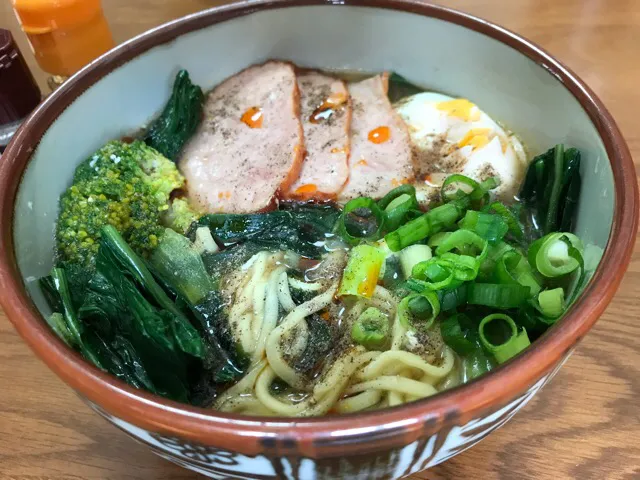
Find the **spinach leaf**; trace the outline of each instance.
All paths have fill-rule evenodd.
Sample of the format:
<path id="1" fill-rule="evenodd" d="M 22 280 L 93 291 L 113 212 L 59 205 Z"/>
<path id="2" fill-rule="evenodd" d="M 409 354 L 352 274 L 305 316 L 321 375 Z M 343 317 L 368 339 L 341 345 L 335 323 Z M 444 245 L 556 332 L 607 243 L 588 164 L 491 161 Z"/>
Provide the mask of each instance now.
<path id="1" fill-rule="evenodd" d="M 203 92 L 200 87 L 191 83 L 187 70 L 180 70 L 176 77 L 171 97 L 160 116 L 151 124 L 144 138 L 145 143 L 171 160 L 176 160 L 184 145 L 195 132 L 201 120 L 204 98 Z"/>
<path id="2" fill-rule="evenodd" d="M 404 77 L 394 72 L 389 76 L 388 97 L 391 103 L 394 103 L 404 98 L 424 91 L 425 90 L 411 83 Z"/>
<path id="3" fill-rule="evenodd" d="M 322 361 L 330 350 L 334 339 L 334 332 L 330 324 L 316 314 L 306 317 L 306 322 L 308 330 L 308 338 L 306 346 L 303 352 L 295 361 L 293 366 L 297 370 L 301 372 L 307 373 L 315 369 Z"/>
<path id="4" fill-rule="evenodd" d="M 571 231 L 574 223 L 581 189 L 580 162 L 580 152 L 574 148 L 565 149 L 561 143 L 541 154 L 535 157 L 529 166 L 519 196 L 523 203 L 528 207 L 523 215 L 528 215 L 522 219 L 527 237 L 532 240 L 555 231 Z"/>
<path id="5" fill-rule="evenodd" d="M 171 322 L 169 330 L 174 336 L 177 343 L 182 351 L 195 357 L 204 358 L 204 349 L 201 337 L 185 315 L 180 311 L 162 288 L 156 281 L 144 262 L 134 253 L 114 227 L 109 225 L 103 228 L 101 244 L 96 260 L 97 270 L 105 276 L 115 288 L 119 286 L 114 283 L 118 281 L 117 273 L 122 272 L 122 278 L 129 278 L 143 291 L 157 303 L 158 307 L 170 314 L 165 317 Z M 129 292 L 133 295 L 132 288 L 126 287 Z"/>
<path id="6" fill-rule="evenodd" d="M 198 226 L 208 226 L 215 237 L 226 246 L 248 241 L 258 244 L 264 248 L 289 249 L 309 258 L 318 258 L 325 249 L 317 244 L 323 241 L 332 230 L 340 214 L 338 209 L 330 205 L 291 205 L 283 204 L 280 210 L 257 214 L 211 214 L 201 217 L 198 222 Z"/>

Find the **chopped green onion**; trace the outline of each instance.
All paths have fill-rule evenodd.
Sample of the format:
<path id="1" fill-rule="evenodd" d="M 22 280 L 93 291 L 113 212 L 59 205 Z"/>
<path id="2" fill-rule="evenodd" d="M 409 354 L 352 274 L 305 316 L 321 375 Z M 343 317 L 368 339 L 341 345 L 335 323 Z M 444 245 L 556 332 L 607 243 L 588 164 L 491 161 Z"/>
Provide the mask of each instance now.
<path id="1" fill-rule="evenodd" d="M 530 265 L 525 257 L 515 250 L 506 250 L 496 263 L 495 270 L 495 275 L 498 282 L 502 284 L 518 284 L 524 286 L 529 287 L 531 295 L 535 295 L 540 291 L 541 287 L 534 275 Z"/>
<path id="2" fill-rule="evenodd" d="M 435 208 L 415 219 L 410 221 L 397 229 L 387 234 L 384 238 L 390 250 L 397 251 L 416 243 L 431 235 L 441 231 L 445 228 L 452 226 L 458 219 L 462 213 L 463 209 L 463 205 L 453 202 Z"/>
<path id="3" fill-rule="evenodd" d="M 504 253 L 505 252 L 515 248 L 505 242 L 498 242 L 497 244 L 488 246 L 487 256 L 480 265 L 479 277 L 483 279 L 483 281 L 491 281 L 494 276 L 494 272 L 497 262 Z"/>
<path id="4" fill-rule="evenodd" d="M 481 200 L 486 201 L 489 197 L 488 192 L 499 185 L 497 178 L 491 177 L 480 183 L 466 176 L 459 174 L 454 174 L 446 178 L 441 187 L 441 200 L 445 203 L 461 199 L 467 197 L 472 202 Z M 451 192 L 453 186 L 458 185 L 466 186 L 466 189 L 457 188 L 455 191 Z"/>
<path id="5" fill-rule="evenodd" d="M 350 245 L 356 245 L 365 240 L 373 241 L 381 238 L 385 220 L 385 214 L 374 200 L 368 197 L 359 197 L 349 201 L 346 205 L 337 223 L 337 231 L 344 241 Z"/>
<path id="6" fill-rule="evenodd" d="M 350 251 L 348 260 L 337 295 L 342 296 L 351 295 L 366 298 L 371 298 L 376 286 L 380 270 L 385 259 L 385 254 L 378 248 L 368 245 L 358 245 Z"/>
<path id="7" fill-rule="evenodd" d="M 385 222 L 385 228 L 390 231 L 395 230 L 408 220 L 416 211 L 420 214 L 419 206 L 416 197 L 415 187 L 409 184 L 405 184 L 393 189 L 378 202 L 378 206 L 384 211 L 386 217 Z"/>
<path id="8" fill-rule="evenodd" d="M 461 229 L 469 230 L 475 232 L 482 238 L 488 241 L 489 243 L 494 244 L 502 240 L 510 228 L 500 215 L 494 215 L 473 210 L 468 210 L 463 219 L 458 223 Z"/>
<path id="9" fill-rule="evenodd" d="M 496 201 L 483 208 L 483 211 L 489 213 L 494 212 L 501 217 L 506 223 L 508 227 L 508 232 L 512 234 L 517 240 L 522 240 L 524 236 L 523 231 L 517 218 L 512 211 L 501 202 Z"/>
<path id="10" fill-rule="evenodd" d="M 454 174 L 446 178 L 441 187 L 440 195 L 441 199 L 444 203 L 466 196 L 477 190 L 480 186 L 476 181 L 466 176 L 459 174 Z M 456 188 L 455 191 L 451 192 L 456 185 L 461 185 L 467 187 L 466 189 Z"/>
<path id="11" fill-rule="evenodd" d="M 538 295 L 538 304 L 540 312 L 546 317 L 555 319 L 561 316 L 564 311 L 564 290 L 561 288 L 556 288 L 554 289 L 541 291 Z"/>
<path id="12" fill-rule="evenodd" d="M 468 295 L 468 284 L 463 283 L 454 288 L 437 290 L 436 293 L 440 302 L 441 311 L 449 311 L 467 303 Z"/>
<path id="13" fill-rule="evenodd" d="M 351 336 L 353 341 L 363 346 L 369 350 L 374 350 L 382 348 L 388 341 L 390 328 L 388 318 L 378 309 L 374 307 L 369 307 L 362 313 L 354 323 L 351 330 Z"/>
<path id="14" fill-rule="evenodd" d="M 427 261 L 421 262 L 415 265 L 412 270 L 411 276 L 417 279 L 425 282 L 425 287 L 432 290 L 437 290 L 449 287 L 455 280 L 454 271 L 448 263 L 439 261 L 436 257 Z"/>
<path id="15" fill-rule="evenodd" d="M 480 262 L 485 259 L 488 251 L 488 242 L 477 234 L 468 230 L 457 230 L 445 238 L 436 250 L 436 254 L 440 256 L 455 249 L 462 254 L 472 256 Z"/>
<path id="16" fill-rule="evenodd" d="M 464 314 L 460 313 L 443 320 L 440 324 L 441 334 L 446 345 L 453 349 L 458 355 L 465 356 L 477 349 L 476 340 L 477 335 L 470 318 Z"/>
<path id="17" fill-rule="evenodd" d="M 469 285 L 468 298 L 467 300 L 469 304 L 478 305 L 484 305 L 490 307 L 502 309 L 507 309 L 520 307 L 530 296 L 530 288 L 520 285 L 491 284 L 483 283 L 474 283 Z"/>
<path id="18" fill-rule="evenodd" d="M 404 184 L 395 188 L 387 193 L 383 198 L 378 201 L 378 205 L 382 210 L 386 210 L 393 202 L 397 200 L 404 195 L 407 195 L 415 197 L 416 191 L 414 186 L 409 184 Z M 392 209 L 398 206 L 396 204 Z"/>
<path id="19" fill-rule="evenodd" d="M 582 248 L 576 247 L 568 235 L 564 235 L 560 238 L 568 247 L 568 255 L 578 263 L 580 270 L 580 274 L 575 285 L 573 292 L 568 302 L 568 306 L 572 304 L 580 293 L 581 293 L 582 289 L 588 280 L 587 276 L 588 276 L 585 266 L 585 262 L 582 253 Z M 579 247 L 581 247 L 580 243 Z"/>
<path id="20" fill-rule="evenodd" d="M 580 265 L 578 260 L 569 254 L 569 247 L 572 246 L 579 252 L 583 250 L 582 243 L 575 235 L 568 233 L 557 232 L 551 233 L 537 240 L 529 247 L 528 254 L 528 260 L 530 265 L 546 277 L 552 278 L 562 276 L 572 272 L 577 269 Z M 566 237 L 567 242 L 563 241 Z"/>
<path id="21" fill-rule="evenodd" d="M 415 265 L 428 260 L 432 258 L 432 252 L 430 246 L 419 244 L 415 244 L 405 248 L 399 253 L 401 265 L 405 276 L 407 278 L 412 275 L 412 271 Z"/>
<path id="22" fill-rule="evenodd" d="M 438 260 L 441 265 L 445 265 L 452 269 L 454 274 L 454 278 L 460 281 L 470 281 L 475 280 L 479 272 L 480 262 L 478 258 L 466 255 L 460 255 L 448 252 L 443 254 L 438 257 Z"/>
<path id="23" fill-rule="evenodd" d="M 440 311 L 440 304 L 437 296 L 433 291 L 426 290 L 418 294 L 412 294 L 404 298 L 398 306 L 398 315 L 401 323 L 408 329 L 425 331 L 429 329 L 433 324 Z"/>
<path id="24" fill-rule="evenodd" d="M 439 232 L 429 237 L 427 244 L 429 247 L 433 248 L 438 246 L 449 236 L 451 232 Z"/>
<path id="25" fill-rule="evenodd" d="M 492 354 L 498 363 L 503 363 L 518 354 L 530 345 L 529 339 L 525 328 L 518 332 L 518 328 L 512 318 L 507 315 L 498 313 L 486 316 L 480 323 L 479 330 L 480 340 L 485 349 Z"/>

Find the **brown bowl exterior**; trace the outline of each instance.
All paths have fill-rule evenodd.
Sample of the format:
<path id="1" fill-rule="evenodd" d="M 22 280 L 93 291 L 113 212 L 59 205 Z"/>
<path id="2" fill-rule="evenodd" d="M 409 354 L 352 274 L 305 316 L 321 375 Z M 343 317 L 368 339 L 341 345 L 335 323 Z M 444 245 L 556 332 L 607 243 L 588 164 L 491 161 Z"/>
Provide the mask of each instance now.
<path id="1" fill-rule="evenodd" d="M 56 338 L 44 322 L 26 292 L 15 259 L 13 243 L 13 212 L 19 181 L 39 141 L 54 119 L 92 84 L 141 53 L 181 35 L 260 10 L 334 3 L 330 0 L 275 0 L 242 3 L 200 12 L 155 29 L 111 51 L 68 81 L 33 113 L 18 132 L 0 161 L 0 299 L 8 318 L 38 356 L 95 409 L 135 437 L 151 445 L 154 450 L 176 462 L 215 476 L 234 475 L 238 478 L 338 478 L 365 471 L 372 477 L 398 477 L 438 463 L 475 443 L 509 419 L 548 381 L 605 309 L 616 290 L 628 265 L 635 239 L 638 217 L 638 195 L 635 172 L 630 153 L 616 124 L 597 96 L 566 67 L 530 42 L 498 26 L 449 9 L 407 0 L 346 0 L 340 4 L 399 10 L 441 19 L 481 33 L 506 44 L 545 68 L 575 96 L 598 130 L 610 159 L 615 185 L 615 208 L 610 241 L 590 285 L 562 321 L 532 348 L 486 377 L 430 398 L 397 408 L 346 416 L 303 419 L 245 417 L 186 406 L 139 391 L 88 364 Z M 261 477 L 254 472 L 270 472 Z"/>

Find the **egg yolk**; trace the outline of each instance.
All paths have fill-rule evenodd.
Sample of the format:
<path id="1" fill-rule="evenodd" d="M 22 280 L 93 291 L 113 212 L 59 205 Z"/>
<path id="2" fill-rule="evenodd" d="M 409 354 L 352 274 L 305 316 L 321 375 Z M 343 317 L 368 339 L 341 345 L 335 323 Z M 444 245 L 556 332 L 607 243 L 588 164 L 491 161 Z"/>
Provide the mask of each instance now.
<path id="1" fill-rule="evenodd" d="M 469 130 L 465 136 L 458 142 L 458 146 L 461 148 L 468 145 L 473 147 L 473 151 L 484 146 L 489 143 L 489 134 L 491 130 L 488 128 L 475 128 Z"/>
<path id="2" fill-rule="evenodd" d="M 447 101 L 439 102 L 435 105 L 437 109 L 444 112 L 449 116 L 459 118 L 465 121 L 476 121 L 480 119 L 480 110 L 472 103 L 466 99 L 461 98 Z"/>

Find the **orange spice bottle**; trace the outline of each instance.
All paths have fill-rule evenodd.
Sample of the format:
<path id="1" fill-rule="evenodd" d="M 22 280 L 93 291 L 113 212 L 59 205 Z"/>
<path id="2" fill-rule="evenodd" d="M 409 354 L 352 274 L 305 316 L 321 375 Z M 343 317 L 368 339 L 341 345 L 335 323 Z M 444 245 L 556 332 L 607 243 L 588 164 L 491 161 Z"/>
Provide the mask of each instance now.
<path id="1" fill-rule="evenodd" d="M 23 30 L 27 35 L 38 63 L 43 70 L 56 76 L 65 77 L 69 76 L 114 46 L 112 35 L 103 13 L 100 0 L 12 0 L 14 9 Z"/>

